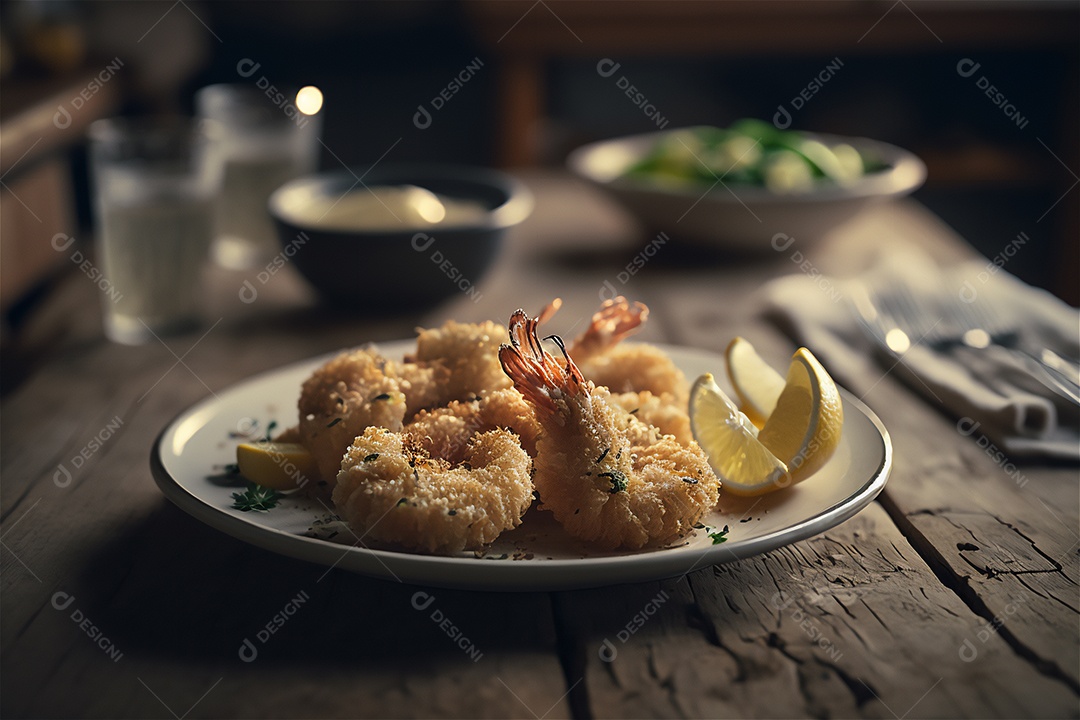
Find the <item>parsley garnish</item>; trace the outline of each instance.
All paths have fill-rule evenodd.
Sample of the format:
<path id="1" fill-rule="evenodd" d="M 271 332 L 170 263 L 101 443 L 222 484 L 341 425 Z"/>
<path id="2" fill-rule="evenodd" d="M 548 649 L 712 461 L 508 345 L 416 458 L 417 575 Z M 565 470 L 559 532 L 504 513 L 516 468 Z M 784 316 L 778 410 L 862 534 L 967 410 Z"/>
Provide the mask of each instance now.
<path id="1" fill-rule="evenodd" d="M 616 470 L 615 471 L 598 473 L 598 477 L 608 477 L 613 487 L 608 491 L 612 494 L 626 490 L 628 483 L 626 475 L 620 471 Z"/>
<path id="2" fill-rule="evenodd" d="M 727 539 L 727 535 L 729 531 L 729 528 L 726 524 L 722 530 L 708 533 L 708 535 L 712 540 L 712 544 L 716 545 L 725 542 Z"/>
<path id="3" fill-rule="evenodd" d="M 232 493 L 233 502 L 232 508 L 245 512 L 252 511 L 264 512 L 276 507 L 283 495 L 275 490 L 259 486 L 249 482 L 245 493 Z"/>
<path id="4" fill-rule="evenodd" d="M 278 424 L 275 420 L 271 420 L 268 425 L 266 431 L 264 442 L 271 442 L 273 439 L 273 433 L 276 428 Z"/>

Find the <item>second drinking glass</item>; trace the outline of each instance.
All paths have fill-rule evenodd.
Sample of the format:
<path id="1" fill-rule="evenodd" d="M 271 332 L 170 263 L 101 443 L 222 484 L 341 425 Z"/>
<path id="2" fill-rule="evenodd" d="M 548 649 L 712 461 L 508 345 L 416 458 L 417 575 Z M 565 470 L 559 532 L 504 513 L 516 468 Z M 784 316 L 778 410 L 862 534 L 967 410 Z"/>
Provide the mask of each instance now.
<path id="1" fill-rule="evenodd" d="M 321 126 L 321 96 L 315 88 L 304 88 L 299 95 L 294 91 L 279 91 L 271 86 L 264 90 L 255 85 L 219 84 L 202 88 L 196 95 L 197 114 L 202 118 L 212 120 L 220 125 L 221 134 L 212 151 L 223 168 L 223 188 L 218 202 L 217 235 L 212 254 L 219 265 L 234 269 L 248 269 L 266 262 L 279 250 L 274 226 L 267 210 L 267 199 L 276 188 L 295 177 L 314 171 L 318 153 L 318 137 Z"/>

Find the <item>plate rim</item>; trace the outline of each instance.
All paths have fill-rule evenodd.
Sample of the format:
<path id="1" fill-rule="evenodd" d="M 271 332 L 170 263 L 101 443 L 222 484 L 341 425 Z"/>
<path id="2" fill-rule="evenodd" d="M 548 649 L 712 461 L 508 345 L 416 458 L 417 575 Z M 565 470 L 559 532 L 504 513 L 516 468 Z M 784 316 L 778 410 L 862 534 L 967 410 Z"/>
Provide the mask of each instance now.
<path id="1" fill-rule="evenodd" d="M 483 558 L 443 556 L 344 545 L 293 533 L 238 517 L 205 501 L 174 478 L 163 462 L 164 439 L 184 421 L 220 401 L 216 394 L 197 401 L 173 417 L 158 434 L 150 449 L 150 471 L 157 487 L 168 500 L 196 520 L 220 532 L 268 551 L 333 569 L 337 567 L 374 578 L 422 587 L 436 587 L 490 591 L 555 591 L 654 581 L 679 576 L 714 565 L 747 559 L 823 533 L 859 513 L 881 493 L 892 471 L 894 451 L 890 434 L 874 411 L 844 388 L 839 388 L 842 398 L 864 416 L 882 439 L 882 458 L 875 471 L 857 490 L 818 513 L 772 532 L 728 546 L 716 545 L 684 558 L 673 558 L 659 549 L 649 552 L 581 558 L 560 558 L 537 563 L 502 561 L 477 565 Z M 341 353 L 337 350 L 256 373 L 224 388 L 222 393 Z M 600 566 L 623 578 L 612 580 L 589 579 Z M 710 354 L 707 349 L 651 343 L 659 348 Z M 369 565 L 381 565 L 383 570 L 357 567 L 355 562 L 344 562 L 352 553 L 354 561 L 367 558 Z M 445 581 L 429 577 L 430 569 L 449 568 Z M 475 579 L 472 572 L 461 575 L 460 569 L 480 570 L 486 577 Z M 328 553 L 341 555 L 332 564 L 322 556 Z M 380 347 L 409 341 L 393 340 L 374 344 Z M 694 559 L 685 569 L 679 559 Z M 616 572 L 627 567 L 631 572 Z"/>

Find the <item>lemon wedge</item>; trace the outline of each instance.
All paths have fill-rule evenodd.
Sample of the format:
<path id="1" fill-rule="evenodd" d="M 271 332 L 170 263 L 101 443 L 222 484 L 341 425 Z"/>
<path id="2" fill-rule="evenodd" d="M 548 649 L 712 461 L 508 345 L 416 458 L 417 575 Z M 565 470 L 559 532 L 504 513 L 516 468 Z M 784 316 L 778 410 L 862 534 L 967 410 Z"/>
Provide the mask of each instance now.
<path id="1" fill-rule="evenodd" d="M 718 386 L 710 373 L 698 378 L 691 391 L 689 410 L 693 435 L 708 456 L 711 465 L 722 481 L 724 490 L 736 495 L 751 496 L 766 493 L 789 485 L 791 481 L 786 465 L 757 438 L 758 430 Z"/>
<path id="2" fill-rule="evenodd" d="M 237 446 L 237 463 L 241 475 L 249 481 L 261 486 L 278 490 L 288 490 L 295 489 L 319 478 L 318 466 L 310 452 L 302 444 L 271 442 L 243 443 Z"/>
<path id="3" fill-rule="evenodd" d="M 800 348 L 793 356 L 783 390 L 758 435 L 758 440 L 790 469 L 792 481 L 797 482 L 809 476 L 822 467 L 834 453 L 840 441 L 843 423 L 843 404 L 835 383 L 812 353 L 807 348 Z"/>
<path id="4" fill-rule="evenodd" d="M 728 376 L 740 401 L 741 409 L 755 426 L 761 428 L 774 410 L 786 383 L 784 377 L 764 361 L 758 354 L 750 342 L 741 337 L 736 337 L 729 344 L 725 354 Z"/>

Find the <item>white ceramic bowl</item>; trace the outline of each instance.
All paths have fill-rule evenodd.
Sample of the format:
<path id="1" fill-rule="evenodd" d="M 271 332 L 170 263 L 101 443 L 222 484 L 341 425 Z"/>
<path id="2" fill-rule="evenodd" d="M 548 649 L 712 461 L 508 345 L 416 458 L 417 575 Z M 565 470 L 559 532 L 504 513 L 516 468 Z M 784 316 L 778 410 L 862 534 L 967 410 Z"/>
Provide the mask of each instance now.
<path id="1" fill-rule="evenodd" d="M 767 251 L 779 233 L 805 241 L 814 240 L 841 225 L 872 204 L 911 193 L 925 181 L 926 167 L 918 157 L 896 146 L 869 139 L 820 134 L 814 136 L 828 144 L 844 142 L 884 163 L 886 169 L 870 173 L 848 186 L 825 183 L 809 192 L 782 194 L 760 187 L 720 181 L 710 190 L 707 185 L 672 186 L 624 176 L 627 170 L 645 156 L 662 137 L 681 130 L 674 129 L 596 142 L 575 149 L 566 162 L 573 172 L 607 189 L 652 231 L 663 231 L 674 240 L 745 252 Z"/>

